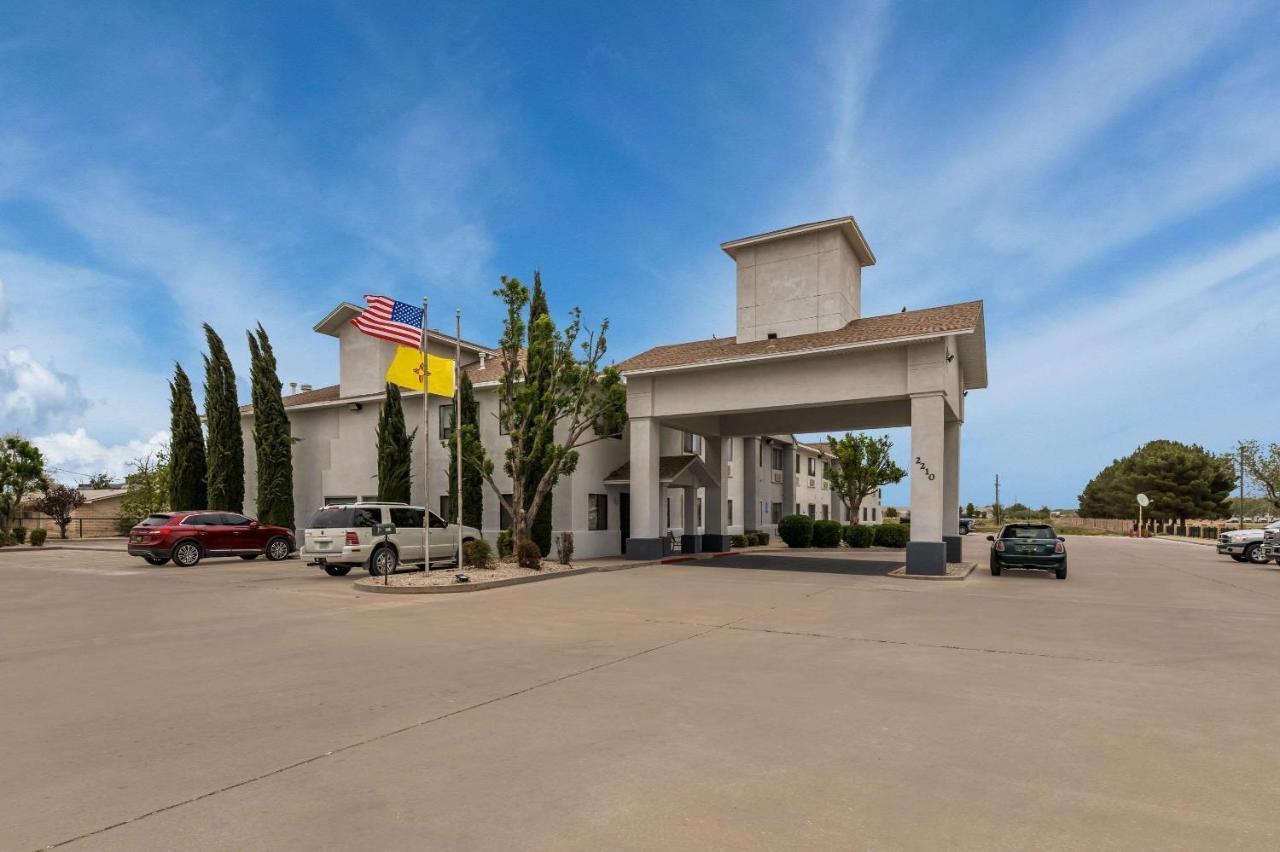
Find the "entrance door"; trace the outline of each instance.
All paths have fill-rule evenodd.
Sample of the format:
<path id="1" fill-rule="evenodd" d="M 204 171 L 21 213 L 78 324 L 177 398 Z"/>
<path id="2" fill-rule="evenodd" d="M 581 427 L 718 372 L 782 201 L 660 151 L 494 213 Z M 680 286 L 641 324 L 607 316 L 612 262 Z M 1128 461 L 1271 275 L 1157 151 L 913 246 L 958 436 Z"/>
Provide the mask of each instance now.
<path id="1" fill-rule="evenodd" d="M 621 492 L 619 495 L 619 512 L 620 520 L 619 524 L 621 536 L 621 551 L 624 555 L 626 551 L 627 540 L 630 536 L 630 524 L 629 509 L 630 497 L 629 492 Z"/>

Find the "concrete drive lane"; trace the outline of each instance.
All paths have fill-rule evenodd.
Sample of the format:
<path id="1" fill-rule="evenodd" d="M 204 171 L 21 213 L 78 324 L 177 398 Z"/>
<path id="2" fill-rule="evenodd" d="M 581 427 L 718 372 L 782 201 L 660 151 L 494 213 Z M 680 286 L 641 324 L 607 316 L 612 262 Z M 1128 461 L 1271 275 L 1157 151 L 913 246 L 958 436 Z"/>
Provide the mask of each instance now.
<path id="1" fill-rule="evenodd" d="M 805 557 L 764 556 L 787 563 L 657 566 L 458 596 L 392 597 L 365 595 L 298 563 L 210 561 L 195 569 L 153 568 L 115 554 L 0 552 L 0 710 L 0 848 L 166 849 L 181 848 L 842 848 L 1275 848 L 1280 841 L 1278 790 L 1280 571 L 1240 565 L 1203 548 L 1170 542 L 1088 538 L 1071 540 L 1072 576 L 1064 583 L 1031 571 L 992 578 L 983 567 L 964 583 L 933 583 L 830 570 L 799 570 Z M 985 561 L 985 541 L 972 537 L 965 556 Z"/>

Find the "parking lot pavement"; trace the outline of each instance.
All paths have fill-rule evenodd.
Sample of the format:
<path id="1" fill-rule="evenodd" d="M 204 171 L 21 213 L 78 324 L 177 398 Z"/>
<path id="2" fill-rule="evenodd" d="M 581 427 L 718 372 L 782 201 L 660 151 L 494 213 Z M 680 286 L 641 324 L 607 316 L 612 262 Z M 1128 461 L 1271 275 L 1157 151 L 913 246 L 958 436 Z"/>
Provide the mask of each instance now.
<path id="1" fill-rule="evenodd" d="M 980 569 L 963 583 L 928 583 L 843 572 L 688 563 L 585 576 L 466 595 L 413 597 L 368 596 L 299 562 L 210 560 L 193 569 L 155 568 L 116 554 L 0 550 L 0 756 L 0 848 L 166 849 L 183 848 L 961 848 L 1275 848 L 1280 839 L 1277 814 L 1280 571 L 1243 565 L 1177 542 L 1071 538 L 1071 578 L 1013 570 L 996 579 L 985 572 L 985 541 L 972 536 L 964 545 Z"/>

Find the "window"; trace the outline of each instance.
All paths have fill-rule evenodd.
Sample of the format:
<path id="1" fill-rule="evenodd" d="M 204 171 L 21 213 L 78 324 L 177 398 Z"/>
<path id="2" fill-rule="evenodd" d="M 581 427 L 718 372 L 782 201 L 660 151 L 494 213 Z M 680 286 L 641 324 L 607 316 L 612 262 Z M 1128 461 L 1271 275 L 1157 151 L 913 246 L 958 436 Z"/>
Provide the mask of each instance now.
<path id="1" fill-rule="evenodd" d="M 507 530 L 511 528 L 512 524 L 512 519 L 510 514 L 506 507 L 508 502 L 512 500 L 512 494 L 504 494 L 502 497 L 503 502 L 500 502 L 500 530 Z"/>
<path id="2" fill-rule="evenodd" d="M 782 505 L 779 501 L 772 504 L 773 517 L 775 521 L 781 519 L 782 515 Z"/>
<path id="3" fill-rule="evenodd" d="M 774 447 L 772 450 L 772 469 L 779 471 L 783 470 L 784 462 L 784 454 L 782 448 L 778 447 Z"/>
<path id="4" fill-rule="evenodd" d="M 808 460 L 808 475 L 812 477 L 812 476 L 816 476 L 816 470 L 817 460 L 811 456 Z"/>
<path id="5" fill-rule="evenodd" d="M 870 518 L 872 522 L 877 522 L 877 510 L 874 506 L 870 510 Z"/>
<path id="6" fill-rule="evenodd" d="M 703 503 L 702 498 L 697 498 L 696 503 L 696 526 L 702 526 L 703 522 Z"/>
<path id="7" fill-rule="evenodd" d="M 727 501 L 727 516 L 726 525 L 733 525 L 733 502 L 731 499 Z"/>
<path id="8" fill-rule="evenodd" d="M 762 467 L 763 465 L 763 449 L 764 447 L 762 442 L 758 445 L 759 451 L 759 456 L 758 465 Z"/>
<path id="9" fill-rule="evenodd" d="M 797 452 L 795 455 L 795 471 L 798 475 L 801 471 L 801 465 L 800 456 Z"/>
<path id="10" fill-rule="evenodd" d="M 829 520 L 829 513 L 830 509 L 829 505 L 824 504 L 822 507 L 822 520 Z"/>
<path id="11" fill-rule="evenodd" d="M 252 522 L 250 518 L 241 515 L 229 513 L 222 515 L 222 523 L 226 525 L 237 526 L 249 526 Z"/>
<path id="12" fill-rule="evenodd" d="M 447 523 L 439 516 L 434 513 L 430 513 L 429 520 L 429 525 L 431 529 L 442 529 L 447 527 Z"/>
<path id="13" fill-rule="evenodd" d="M 796 503 L 794 513 L 798 515 L 799 514 L 801 514 L 801 505 L 800 503 Z"/>
<path id="14" fill-rule="evenodd" d="M 187 517 L 182 521 L 182 525 L 187 526 L 207 526 L 220 525 L 221 519 L 219 515 L 215 514 L 195 514 Z"/>
<path id="15" fill-rule="evenodd" d="M 392 524 L 398 528 L 419 529 L 423 527 L 425 510 L 411 507 L 391 507 L 389 511 Z"/>
<path id="16" fill-rule="evenodd" d="M 510 432 L 505 405 L 499 400 L 498 410 L 499 432 L 500 435 L 508 435 Z"/>
<path id="17" fill-rule="evenodd" d="M 588 530 L 593 531 L 608 530 L 607 520 L 608 516 L 607 494 L 588 494 Z"/>
<path id="18" fill-rule="evenodd" d="M 665 497 L 665 509 L 666 525 L 669 529 L 671 525 L 671 497 Z"/>
<path id="19" fill-rule="evenodd" d="M 378 508 L 357 507 L 335 508 L 331 507 L 319 510 L 310 520 L 307 527 L 314 529 L 364 527 L 373 527 L 381 522 L 381 514 Z"/>
<path id="20" fill-rule="evenodd" d="M 448 441 L 453 434 L 454 404 L 448 404 L 446 405 L 441 405 L 438 410 L 439 428 L 439 436 L 442 441 Z"/>
<path id="21" fill-rule="evenodd" d="M 683 452 L 690 454 L 700 454 L 702 447 L 702 436 L 689 432 L 683 432 Z"/>
<path id="22" fill-rule="evenodd" d="M 454 514 L 450 504 L 449 495 L 441 495 L 439 499 L 440 503 L 440 514 L 444 519 L 453 520 Z"/>
<path id="23" fill-rule="evenodd" d="M 811 503 L 808 506 L 808 516 L 813 519 L 817 519 L 816 518 L 815 504 Z"/>
<path id="24" fill-rule="evenodd" d="M 866 507 L 862 507 L 862 521 L 865 522 L 869 520 L 869 509 Z"/>

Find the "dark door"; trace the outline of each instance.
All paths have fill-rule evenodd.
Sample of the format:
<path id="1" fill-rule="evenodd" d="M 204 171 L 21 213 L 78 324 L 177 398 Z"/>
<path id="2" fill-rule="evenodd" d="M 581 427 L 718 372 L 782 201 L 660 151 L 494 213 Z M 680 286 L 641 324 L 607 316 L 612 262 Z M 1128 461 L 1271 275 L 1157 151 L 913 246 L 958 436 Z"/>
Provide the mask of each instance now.
<path id="1" fill-rule="evenodd" d="M 629 500 L 629 492 L 621 492 L 619 496 L 619 523 L 621 538 L 621 553 L 626 554 L 627 541 L 630 536 Z"/>
<path id="2" fill-rule="evenodd" d="M 241 551 L 261 551 L 265 546 L 266 531 L 256 524 L 249 518 L 238 514 L 224 513 L 222 517 L 227 531 L 227 549 Z"/>

